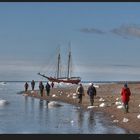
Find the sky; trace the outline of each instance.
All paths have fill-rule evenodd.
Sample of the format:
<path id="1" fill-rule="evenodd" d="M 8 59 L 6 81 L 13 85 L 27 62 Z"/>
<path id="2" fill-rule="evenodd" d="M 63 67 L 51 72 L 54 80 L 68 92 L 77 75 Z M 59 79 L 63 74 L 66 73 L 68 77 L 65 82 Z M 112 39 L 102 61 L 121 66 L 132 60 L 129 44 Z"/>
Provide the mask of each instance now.
<path id="1" fill-rule="evenodd" d="M 53 76 L 52 72 L 55 68 L 55 58 L 58 46 L 60 46 L 62 57 L 62 64 L 66 65 L 64 61 L 67 61 L 67 53 L 69 41 L 71 44 L 72 57 L 73 69 L 73 76 L 80 76 L 83 81 L 140 81 L 140 7 L 140 3 L 136 2 L 26 2 L 5 2 L 0 2 L 0 81 L 8 80 L 12 81 L 13 80 L 45 80 L 36 73 L 41 72 L 47 75 Z"/>

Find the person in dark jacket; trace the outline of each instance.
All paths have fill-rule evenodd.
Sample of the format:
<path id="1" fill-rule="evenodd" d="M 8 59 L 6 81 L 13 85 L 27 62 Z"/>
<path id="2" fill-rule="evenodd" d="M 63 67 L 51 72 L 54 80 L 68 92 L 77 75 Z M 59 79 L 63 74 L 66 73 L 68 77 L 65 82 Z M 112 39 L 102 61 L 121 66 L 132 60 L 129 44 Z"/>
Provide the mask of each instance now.
<path id="1" fill-rule="evenodd" d="M 91 106 L 93 106 L 94 100 L 94 96 L 96 96 L 96 89 L 93 85 L 93 84 L 92 82 L 88 88 L 87 93 L 89 95 L 90 99 Z"/>
<path id="2" fill-rule="evenodd" d="M 46 91 L 48 97 L 50 93 L 50 85 L 47 81 L 46 87 Z"/>
<path id="3" fill-rule="evenodd" d="M 76 92 L 78 96 L 79 101 L 78 102 L 78 103 L 82 103 L 82 97 L 84 94 L 84 89 L 81 83 L 80 84 L 77 88 Z"/>
<path id="4" fill-rule="evenodd" d="M 52 89 L 54 86 L 54 82 L 52 82 L 51 85 Z"/>
<path id="5" fill-rule="evenodd" d="M 31 84 L 32 90 L 34 90 L 35 85 L 35 81 L 33 80 L 32 79 Z"/>
<path id="6" fill-rule="evenodd" d="M 42 98 L 43 96 L 44 86 L 41 80 L 39 84 L 39 88 L 41 96 Z"/>
<path id="7" fill-rule="evenodd" d="M 26 82 L 24 86 L 25 88 L 25 92 L 27 92 L 29 86 L 27 82 Z"/>
<path id="8" fill-rule="evenodd" d="M 129 110 L 129 106 L 128 103 L 130 99 L 129 97 L 131 94 L 131 92 L 127 85 L 127 83 L 125 83 L 124 86 L 121 91 L 122 100 L 124 107 L 126 113 L 130 112 L 127 110 Z"/>

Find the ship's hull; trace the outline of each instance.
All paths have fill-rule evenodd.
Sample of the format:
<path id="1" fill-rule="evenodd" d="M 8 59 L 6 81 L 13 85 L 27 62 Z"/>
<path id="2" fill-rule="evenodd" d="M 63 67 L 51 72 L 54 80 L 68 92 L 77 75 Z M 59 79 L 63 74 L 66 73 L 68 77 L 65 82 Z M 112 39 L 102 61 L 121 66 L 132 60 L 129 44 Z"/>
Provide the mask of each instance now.
<path id="1" fill-rule="evenodd" d="M 64 79 L 60 79 L 62 78 L 58 79 L 52 77 L 48 77 L 47 79 L 52 82 L 56 82 L 59 83 L 61 82 L 66 83 L 77 84 L 82 80 L 79 79 L 75 79 L 77 78 L 73 79 L 72 78 Z"/>
<path id="2" fill-rule="evenodd" d="M 38 73 L 39 75 L 43 77 L 48 79 L 49 81 L 54 82 L 60 83 L 61 82 L 65 83 L 78 84 L 81 80 L 81 78 L 79 77 L 63 78 L 55 78 L 46 76 L 43 74 Z"/>

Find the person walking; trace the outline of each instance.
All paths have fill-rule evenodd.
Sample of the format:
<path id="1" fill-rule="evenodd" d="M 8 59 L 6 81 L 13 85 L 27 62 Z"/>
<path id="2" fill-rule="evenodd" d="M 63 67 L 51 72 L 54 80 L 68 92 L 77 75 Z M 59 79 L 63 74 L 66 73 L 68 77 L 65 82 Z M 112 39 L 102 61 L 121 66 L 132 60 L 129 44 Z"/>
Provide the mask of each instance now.
<path id="1" fill-rule="evenodd" d="M 50 93 L 50 85 L 47 81 L 46 87 L 46 91 L 48 97 Z"/>
<path id="2" fill-rule="evenodd" d="M 94 96 L 96 96 L 96 89 L 93 85 L 93 84 L 92 82 L 88 88 L 87 93 L 88 94 L 90 98 L 90 102 L 91 106 L 93 106 L 94 100 Z"/>
<path id="3" fill-rule="evenodd" d="M 130 112 L 127 110 L 129 110 L 129 106 L 128 103 L 130 99 L 131 92 L 127 84 L 128 83 L 125 83 L 123 89 L 122 87 L 121 94 L 122 100 L 124 107 L 126 113 Z"/>
<path id="4" fill-rule="evenodd" d="M 32 90 L 34 90 L 35 85 L 35 81 L 33 80 L 32 79 L 31 84 Z"/>
<path id="5" fill-rule="evenodd" d="M 27 82 L 26 82 L 24 86 L 25 88 L 25 92 L 27 92 L 29 86 Z"/>
<path id="6" fill-rule="evenodd" d="M 54 87 L 54 83 L 52 81 L 51 85 L 52 89 Z"/>
<path id="7" fill-rule="evenodd" d="M 78 96 L 79 101 L 78 102 L 78 103 L 82 103 L 82 97 L 84 94 L 84 89 L 81 83 L 79 83 L 81 84 L 77 87 L 76 92 Z"/>
<path id="8" fill-rule="evenodd" d="M 43 96 L 44 86 L 42 82 L 43 81 L 40 81 L 39 86 L 40 94 L 42 98 Z"/>

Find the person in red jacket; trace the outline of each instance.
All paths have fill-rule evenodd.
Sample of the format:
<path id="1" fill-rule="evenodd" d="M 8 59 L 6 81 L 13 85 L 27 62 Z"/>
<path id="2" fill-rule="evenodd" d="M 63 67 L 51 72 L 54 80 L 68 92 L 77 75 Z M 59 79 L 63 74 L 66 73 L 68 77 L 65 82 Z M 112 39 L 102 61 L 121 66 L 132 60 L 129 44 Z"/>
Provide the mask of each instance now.
<path id="1" fill-rule="evenodd" d="M 129 106 L 128 103 L 130 98 L 129 97 L 131 94 L 131 92 L 127 85 L 127 83 L 125 83 L 124 86 L 121 91 L 122 100 L 124 107 L 126 113 L 128 113 Z"/>

